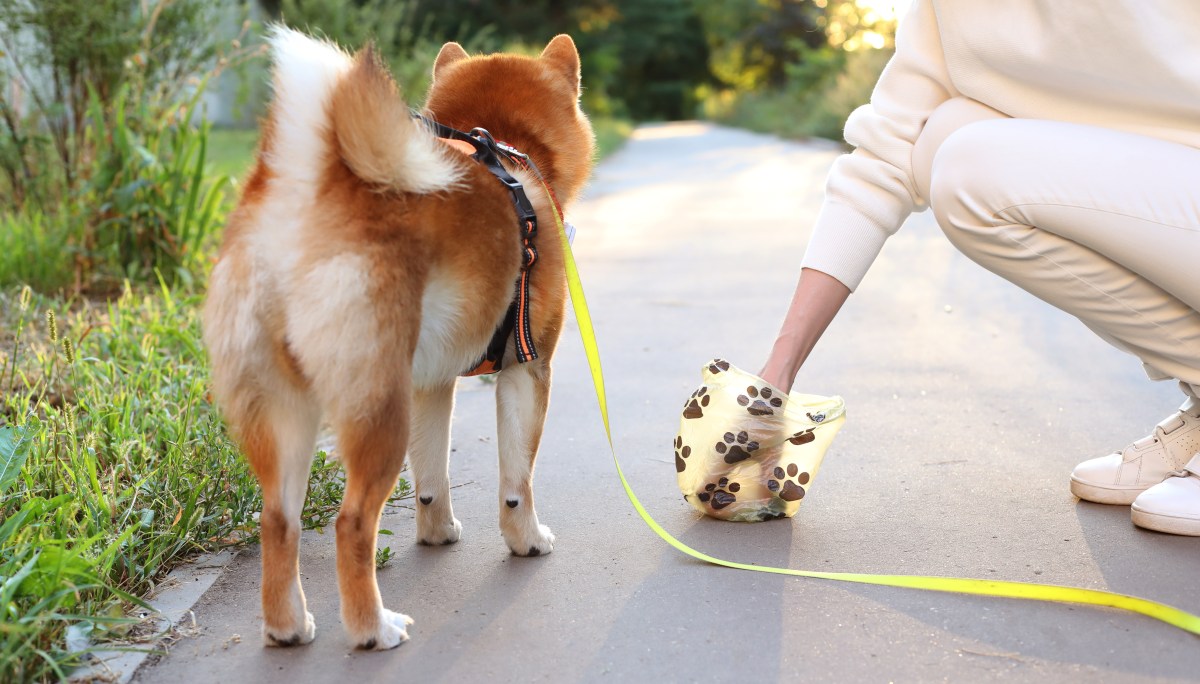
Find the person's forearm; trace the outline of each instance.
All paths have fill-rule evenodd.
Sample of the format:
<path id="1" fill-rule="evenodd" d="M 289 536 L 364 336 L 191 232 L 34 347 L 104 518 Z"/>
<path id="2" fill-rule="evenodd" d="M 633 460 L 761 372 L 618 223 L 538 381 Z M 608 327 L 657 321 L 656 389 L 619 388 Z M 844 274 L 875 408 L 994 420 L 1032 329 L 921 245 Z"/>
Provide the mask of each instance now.
<path id="1" fill-rule="evenodd" d="M 836 279 L 822 272 L 805 268 L 802 272 L 786 317 L 770 354 L 760 374 L 763 379 L 785 391 L 790 391 L 796 375 L 811 351 L 850 294 L 850 289 Z"/>

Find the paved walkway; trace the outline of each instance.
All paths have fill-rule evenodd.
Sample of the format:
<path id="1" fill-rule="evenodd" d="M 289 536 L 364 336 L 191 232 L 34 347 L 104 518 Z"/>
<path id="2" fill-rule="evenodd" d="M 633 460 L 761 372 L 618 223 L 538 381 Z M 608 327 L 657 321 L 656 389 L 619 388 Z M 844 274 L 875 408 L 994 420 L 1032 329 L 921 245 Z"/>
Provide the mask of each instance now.
<path id="1" fill-rule="evenodd" d="M 670 531 L 700 550 L 740 561 L 823 570 L 951 575 L 1070 584 L 1137 594 L 1200 613 L 1200 540 L 1147 533 L 1131 526 L 1126 509 L 1077 502 L 1066 488 L 1071 466 L 1142 435 L 1181 401 L 1172 386 L 1145 382 L 1137 361 L 1107 347 L 1078 323 L 983 271 L 954 252 L 926 214 L 915 216 L 889 246 L 828 333 L 796 385 L 803 391 L 845 396 L 849 417 L 796 519 L 749 525 L 701 519 L 677 494 L 671 447 L 683 399 L 698 383 L 700 365 L 717 355 L 756 371 L 788 302 L 834 149 L 827 144 L 800 144 L 697 123 L 639 128 L 631 142 L 598 169 L 588 198 L 570 217 L 581 231 L 575 245 L 605 358 L 615 431 L 626 472 L 649 511 Z M 528 559 L 510 557 L 496 526 L 494 408 L 491 387 L 473 379 L 460 384 L 451 475 L 464 540 L 449 548 L 416 547 L 412 511 L 396 510 L 382 520 L 397 557 L 379 575 L 386 605 L 415 617 L 410 642 L 389 653 L 352 653 L 341 630 L 335 585 L 333 533 L 305 535 L 301 573 L 318 628 L 317 640 L 306 648 L 264 650 L 259 644 L 258 553 L 247 549 L 194 609 L 201 635 L 178 642 L 168 657 L 138 673 L 139 682 L 496 681 L 1064 681 L 1099 675 L 1105 681 L 1200 681 L 1200 640 L 1148 619 L 1113 611 L 840 584 L 717 569 L 684 558 L 648 531 L 624 498 L 610 461 L 573 322 L 556 357 L 556 383 L 536 480 L 538 512 L 559 538 L 553 555 Z"/>

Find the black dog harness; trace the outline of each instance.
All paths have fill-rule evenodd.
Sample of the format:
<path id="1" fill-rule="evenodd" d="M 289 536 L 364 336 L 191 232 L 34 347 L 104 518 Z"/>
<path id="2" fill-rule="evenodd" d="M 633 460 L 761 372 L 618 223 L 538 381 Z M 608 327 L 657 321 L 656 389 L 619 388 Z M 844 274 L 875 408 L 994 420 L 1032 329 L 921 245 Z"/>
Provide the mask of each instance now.
<path id="1" fill-rule="evenodd" d="M 541 177 L 540 173 L 528 156 L 502 142 L 497 142 L 487 130 L 476 127 L 469 134 L 449 127 L 414 112 L 413 117 L 421 121 L 440 138 L 468 143 L 475 149 L 470 158 L 483 164 L 508 190 L 516 212 L 522 241 L 522 257 L 520 274 L 516 282 L 514 299 L 481 358 L 471 370 L 461 374 L 465 377 L 497 373 L 502 369 L 504 352 L 510 335 L 514 337 L 518 363 L 524 363 L 538 358 L 534 344 L 529 316 L 530 300 L 529 283 L 531 271 L 538 257 L 533 241 L 537 234 L 537 217 L 522 184 L 503 167 L 502 158 Z"/>

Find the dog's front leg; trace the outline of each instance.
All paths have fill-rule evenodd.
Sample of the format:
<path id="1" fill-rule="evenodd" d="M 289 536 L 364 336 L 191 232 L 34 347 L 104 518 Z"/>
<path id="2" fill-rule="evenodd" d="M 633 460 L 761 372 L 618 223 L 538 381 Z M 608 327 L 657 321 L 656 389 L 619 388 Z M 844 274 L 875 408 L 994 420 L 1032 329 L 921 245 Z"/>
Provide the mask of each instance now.
<path id="1" fill-rule="evenodd" d="M 459 540 L 462 526 L 453 514 L 449 485 L 448 456 L 451 417 L 454 403 L 454 383 L 444 386 L 414 391 L 414 409 L 409 450 L 410 464 L 418 501 L 416 518 L 418 543 L 429 545 L 451 544 Z"/>
<path id="2" fill-rule="evenodd" d="M 539 523 L 535 510 L 532 484 L 533 468 L 543 429 L 549 399 L 550 371 L 548 360 L 538 360 L 529 363 L 513 364 L 501 371 L 497 383 L 497 404 L 500 484 L 499 489 L 499 514 L 501 531 L 511 551 L 518 556 L 535 556 L 552 552 L 555 537 L 548 527 Z"/>

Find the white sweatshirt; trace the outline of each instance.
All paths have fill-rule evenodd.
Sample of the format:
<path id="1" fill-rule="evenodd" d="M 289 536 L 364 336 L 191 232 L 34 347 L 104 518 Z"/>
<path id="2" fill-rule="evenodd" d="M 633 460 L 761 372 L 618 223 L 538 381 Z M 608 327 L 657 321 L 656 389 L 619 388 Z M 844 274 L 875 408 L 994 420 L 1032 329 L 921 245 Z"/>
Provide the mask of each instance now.
<path id="1" fill-rule="evenodd" d="M 837 159 L 827 179 L 826 197 L 802 265 L 827 273 L 855 290 L 882 247 L 910 213 L 924 203 L 912 180 L 911 155 L 913 145 L 934 108 L 951 97 L 966 96 L 1013 117 L 1075 122 L 1147 135 L 1200 148 L 1200 0 L 916 0 L 898 28 L 895 55 L 885 68 L 868 103 L 852 113 L 845 125 L 845 139 L 857 149 Z"/>

